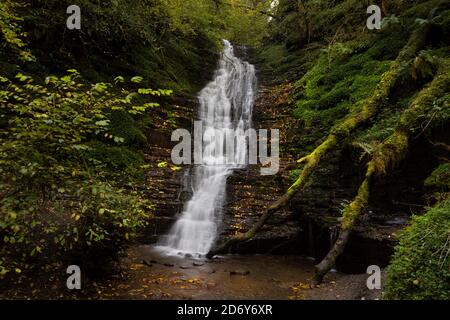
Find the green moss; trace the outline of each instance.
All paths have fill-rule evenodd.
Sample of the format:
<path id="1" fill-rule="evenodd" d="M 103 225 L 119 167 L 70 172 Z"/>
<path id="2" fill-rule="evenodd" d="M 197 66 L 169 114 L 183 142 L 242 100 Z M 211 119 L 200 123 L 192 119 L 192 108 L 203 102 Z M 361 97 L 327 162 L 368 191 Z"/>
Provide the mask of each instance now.
<path id="1" fill-rule="evenodd" d="M 304 187 L 307 181 L 312 173 L 318 165 L 323 156 L 338 143 L 337 137 L 331 133 L 326 140 L 322 143 L 311 153 L 307 156 L 297 161 L 299 163 L 304 163 L 305 165 L 296 181 L 291 185 L 287 191 L 287 194 L 289 198 L 293 197 L 297 191 Z"/>
<path id="2" fill-rule="evenodd" d="M 450 37 L 450 9 L 446 11 L 441 13 L 434 19 L 434 23 L 440 28 L 440 32 L 442 33 L 442 39 L 447 39 L 446 43 L 448 46 L 448 40 Z"/>
<path id="3" fill-rule="evenodd" d="M 344 209 L 342 218 L 341 227 L 343 230 L 347 230 L 351 229 L 354 225 L 362 210 L 367 204 L 369 199 L 370 194 L 369 181 L 373 169 L 371 164 L 369 164 L 369 168 L 368 170 L 367 177 L 360 187 L 357 195 L 353 201 L 348 205 Z"/>
<path id="4" fill-rule="evenodd" d="M 425 179 L 424 185 L 427 187 L 440 189 L 444 191 L 449 191 L 450 189 L 450 163 L 446 163 L 438 166 L 426 180 Z"/>
<path id="5" fill-rule="evenodd" d="M 394 110 L 384 110 L 377 119 L 373 126 L 365 130 L 361 131 L 356 140 L 361 143 L 366 143 L 381 142 L 389 137 L 393 133 L 398 122 L 400 118 L 402 112 Z"/>
<path id="6" fill-rule="evenodd" d="M 446 200 L 430 210 L 422 216 L 417 216 L 413 217 L 411 225 L 402 233 L 399 244 L 395 249 L 395 253 L 392 261 L 388 269 L 388 276 L 384 298 L 389 299 L 439 299 L 446 300 L 450 299 L 450 256 L 448 253 L 450 249 L 450 200 Z"/>
<path id="7" fill-rule="evenodd" d="M 266 61 L 268 66 L 272 68 L 276 68 L 277 64 L 281 62 L 281 61 L 287 54 L 286 50 L 285 50 L 284 46 L 280 45 L 269 45 L 271 46 L 266 46 L 260 53 L 260 57 Z"/>
<path id="8" fill-rule="evenodd" d="M 402 161 L 406 154 L 409 147 L 409 132 L 405 131 L 401 127 L 396 129 L 392 135 L 377 149 L 371 162 L 373 166 L 374 173 L 377 175 L 382 175 L 386 174 L 389 170 L 397 166 Z"/>
<path id="9" fill-rule="evenodd" d="M 403 14 L 404 17 L 415 19 L 419 18 L 420 19 L 427 19 L 430 13 L 433 9 L 436 9 L 438 15 L 440 12 L 439 8 L 444 6 L 445 8 L 446 2 L 448 7 L 448 2 L 445 0 L 432 0 L 430 1 L 423 1 L 422 3 L 418 3 L 412 7 L 406 10 Z"/>
<path id="10" fill-rule="evenodd" d="M 366 51 L 362 53 L 358 53 L 354 47 L 355 43 L 348 43 L 346 44 L 339 44 L 331 48 L 321 55 L 314 67 L 296 84 L 296 109 L 293 111 L 295 116 L 305 121 L 307 126 L 319 123 L 326 128 L 332 126 L 336 121 L 344 116 L 352 110 L 352 106 L 365 99 L 370 96 L 380 80 L 381 75 L 389 68 L 389 61 L 378 61 L 373 58 L 374 53 L 370 53 Z"/>
<path id="11" fill-rule="evenodd" d="M 270 74 L 271 81 L 275 81 L 279 80 L 283 81 L 287 79 L 297 80 L 304 72 L 305 66 L 309 64 L 315 58 L 315 54 L 311 52 L 301 52 L 301 50 L 293 51 L 288 51 L 284 45 L 276 44 L 271 44 L 260 48 L 257 54 L 258 56 L 262 71 Z"/>
<path id="12" fill-rule="evenodd" d="M 398 53 L 405 45 L 409 37 L 408 30 L 400 25 L 394 25 L 381 31 L 379 34 L 375 35 L 364 40 L 363 45 L 368 47 L 367 54 L 371 57 L 379 61 L 390 60 L 395 59 Z"/>
<path id="13" fill-rule="evenodd" d="M 289 179 L 290 183 L 292 183 L 296 181 L 299 177 L 301 173 L 301 169 L 294 169 L 290 171 L 289 175 Z"/>
<path id="14" fill-rule="evenodd" d="M 450 84 L 450 76 L 449 72 L 450 68 L 450 64 L 448 59 L 441 61 L 439 71 L 431 83 L 428 84 L 419 94 L 413 102 L 411 107 L 404 113 L 400 119 L 400 124 L 411 129 L 413 129 L 419 124 L 421 120 L 430 118 L 430 113 L 433 107 L 439 118 L 448 119 L 449 108 L 448 104 L 448 100 Z"/>

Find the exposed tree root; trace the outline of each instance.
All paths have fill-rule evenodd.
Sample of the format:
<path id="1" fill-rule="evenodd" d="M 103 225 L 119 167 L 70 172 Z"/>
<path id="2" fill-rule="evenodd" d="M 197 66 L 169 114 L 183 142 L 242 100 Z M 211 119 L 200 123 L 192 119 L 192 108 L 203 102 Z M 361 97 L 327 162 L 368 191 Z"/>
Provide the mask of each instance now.
<path id="1" fill-rule="evenodd" d="M 389 70 L 383 74 L 381 80 L 376 89 L 373 95 L 363 102 L 363 106 L 361 110 L 355 114 L 349 116 L 341 123 L 335 126 L 325 141 L 315 149 L 312 153 L 297 161 L 304 164 L 302 172 L 297 180 L 290 187 L 283 196 L 269 206 L 260 219 L 250 230 L 245 233 L 239 234 L 229 238 L 208 253 L 206 257 L 210 258 L 217 254 L 226 252 L 231 245 L 251 239 L 274 213 L 287 204 L 297 192 L 303 189 L 310 175 L 320 162 L 324 155 L 335 147 L 340 142 L 347 137 L 356 129 L 366 123 L 379 113 L 379 112 L 388 101 L 390 94 L 404 73 L 410 66 L 417 52 L 424 46 L 430 27 L 430 23 L 426 23 L 411 34 L 409 41 L 401 51 Z"/>
<path id="2" fill-rule="evenodd" d="M 371 183 L 374 177 L 386 174 L 388 170 L 398 165 L 407 152 L 411 136 L 420 116 L 427 113 L 433 107 L 433 100 L 437 97 L 442 96 L 450 87 L 449 67 L 443 67 L 441 71 L 427 87 L 422 90 L 407 110 L 403 113 L 398 126 L 392 135 L 382 144 L 377 149 L 374 154 L 372 159 L 368 164 L 365 179 L 359 188 L 357 196 L 354 199 L 344 210 L 340 234 L 337 240 L 327 255 L 316 267 L 316 271 L 314 282 L 316 284 L 320 283 L 325 275 L 335 264 L 337 258 L 343 251 L 350 235 L 351 231 L 362 211 L 367 205 L 369 200 Z"/>

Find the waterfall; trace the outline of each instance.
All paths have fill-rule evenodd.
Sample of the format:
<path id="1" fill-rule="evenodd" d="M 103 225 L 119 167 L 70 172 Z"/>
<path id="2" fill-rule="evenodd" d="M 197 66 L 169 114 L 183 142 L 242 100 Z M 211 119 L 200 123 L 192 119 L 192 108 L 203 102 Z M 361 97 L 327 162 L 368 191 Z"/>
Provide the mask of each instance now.
<path id="1" fill-rule="evenodd" d="M 217 134 L 209 141 L 203 141 L 203 162 L 193 168 L 192 184 L 193 192 L 192 198 L 185 204 L 183 212 L 167 234 L 161 237 L 156 248 L 168 254 L 180 254 L 203 255 L 207 253 L 215 241 L 222 218 L 222 211 L 225 198 L 226 186 L 226 179 L 232 173 L 233 169 L 240 168 L 247 158 L 247 142 L 236 144 L 231 161 L 223 162 L 225 154 L 217 155 L 216 148 L 224 148 L 226 134 Z M 224 49 L 221 55 L 218 68 L 215 73 L 214 78 L 199 94 L 199 116 L 202 123 L 203 132 L 209 129 L 214 129 L 216 133 L 232 130 L 237 137 L 251 127 L 252 111 L 256 89 L 256 78 L 254 66 L 236 57 L 232 46 L 229 41 L 224 40 Z"/>

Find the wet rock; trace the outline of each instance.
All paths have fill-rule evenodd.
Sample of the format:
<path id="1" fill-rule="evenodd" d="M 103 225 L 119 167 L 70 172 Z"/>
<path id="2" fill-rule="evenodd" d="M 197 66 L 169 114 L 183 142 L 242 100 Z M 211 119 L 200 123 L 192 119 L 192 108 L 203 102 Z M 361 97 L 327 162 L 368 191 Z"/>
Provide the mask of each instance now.
<path id="1" fill-rule="evenodd" d="M 238 275 L 245 276 L 250 274 L 250 271 L 246 270 L 232 270 L 234 271 L 230 271 L 230 275 Z"/>
<path id="2" fill-rule="evenodd" d="M 227 203 L 224 209 L 223 227 L 220 236 L 220 240 L 235 234 L 247 231 L 258 221 L 260 214 L 274 201 L 283 195 L 289 182 L 283 181 L 283 177 L 290 174 L 286 167 L 295 167 L 295 158 L 283 152 L 280 162 L 280 169 L 279 174 L 272 176 L 261 176 L 260 165 L 250 165 L 243 169 L 234 171 L 227 181 Z M 230 253 L 248 254 L 259 253 L 295 253 L 298 246 L 294 243 L 300 230 L 299 225 L 290 207 L 284 207 L 271 217 L 255 237 L 248 241 L 230 247 Z M 272 94 L 262 86 L 259 90 L 259 96 L 254 107 L 254 128 L 267 128 L 278 129 L 283 132 L 281 125 L 291 113 L 285 105 L 281 105 L 279 99 L 273 99 L 279 94 Z M 282 134 L 280 143 L 286 143 L 286 137 Z"/>
<path id="3" fill-rule="evenodd" d="M 180 265 L 179 267 L 182 269 L 193 269 L 193 267 L 185 265 Z"/>
<path id="4" fill-rule="evenodd" d="M 193 266 L 198 266 L 196 267 L 202 266 L 205 264 L 202 262 L 193 262 Z"/>

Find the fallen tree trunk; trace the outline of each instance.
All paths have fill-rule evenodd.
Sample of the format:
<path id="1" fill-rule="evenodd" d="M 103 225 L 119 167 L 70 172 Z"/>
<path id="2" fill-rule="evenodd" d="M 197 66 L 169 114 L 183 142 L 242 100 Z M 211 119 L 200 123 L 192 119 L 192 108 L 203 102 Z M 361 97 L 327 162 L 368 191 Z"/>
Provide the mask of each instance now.
<path id="1" fill-rule="evenodd" d="M 335 265 L 337 257 L 342 253 L 348 241 L 352 229 L 356 223 L 364 207 L 367 206 L 370 196 L 370 188 L 372 180 L 377 176 L 384 175 L 391 169 L 397 166 L 407 153 L 411 136 L 420 116 L 426 114 L 433 106 L 433 101 L 448 91 L 450 87 L 450 78 L 448 65 L 447 63 L 441 68 L 439 73 L 427 87 L 423 89 L 401 117 L 400 122 L 393 134 L 382 144 L 376 150 L 371 160 L 368 164 L 365 178 L 358 191 L 357 195 L 354 199 L 344 210 L 341 225 L 341 230 L 338 239 L 326 256 L 316 267 L 316 273 L 313 282 L 315 284 L 322 282 L 323 278 L 330 269 Z"/>
<path id="2" fill-rule="evenodd" d="M 283 196 L 269 206 L 265 211 L 257 223 L 248 231 L 229 238 L 208 252 L 207 257 L 210 258 L 217 254 L 226 252 L 231 245 L 251 239 L 261 228 L 271 216 L 290 201 L 297 192 L 303 189 L 310 175 L 318 165 L 325 154 L 336 146 L 341 141 L 347 137 L 356 129 L 366 123 L 376 115 L 377 115 L 389 98 L 390 94 L 405 70 L 409 68 L 417 52 L 424 46 L 430 27 L 430 23 L 425 23 L 411 34 L 410 38 L 404 48 L 400 51 L 398 56 L 389 70 L 383 74 L 381 79 L 373 95 L 366 100 L 361 110 L 355 114 L 347 117 L 342 123 L 335 126 L 324 142 L 315 149 L 312 153 L 297 161 L 304 164 L 303 169 L 298 179 L 290 187 Z"/>

